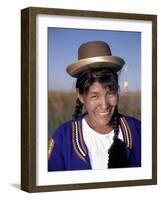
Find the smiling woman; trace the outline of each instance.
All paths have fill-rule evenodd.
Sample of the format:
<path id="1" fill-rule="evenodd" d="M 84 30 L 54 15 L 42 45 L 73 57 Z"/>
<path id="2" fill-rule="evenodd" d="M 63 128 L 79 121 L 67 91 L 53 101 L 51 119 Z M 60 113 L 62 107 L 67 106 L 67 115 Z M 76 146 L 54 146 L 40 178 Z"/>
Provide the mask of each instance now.
<path id="1" fill-rule="evenodd" d="M 77 96 L 74 114 L 72 120 L 61 125 L 52 136 L 49 143 L 48 158 L 48 171 L 76 170 L 91 169 L 123 168 L 126 167 L 141 167 L 141 125 L 140 121 L 132 117 L 123 115 L 118 112 L 118 93 L 119 89 L 117 72 L 121 70 L 125 62 L 122 58 L 112 55 L 110 48 L 104 41 L 92 41 L 81 45 L 78 51 L 78 55 L 79 61 L 68 66 L 67 71 L 71 76 L 77 78 L 76 85 L 76 90 Z M 83 107 L 86 112 L 82 114 Z"/>
<path id="2" fill-rule="evenodd" d="M 117 77 L 116 74 L 112 73 L 107 69 L 101 68 L 103 69 L 88 70 L 81 74 L 77 82 L 76 86 L 79 100 L 78 101 L 80 100 L 80 104 L 82 103 L 88 113 L 87 117 L 86 115 L 86 120 L 90 125 L 92 127 L 97 131 L 101 133 L 106 133 L 110 130 L 112 129 L 111 120 L 112 117 L 114 112 L 117 105 L 118 95 L 117 97 L 118 84 L 114 77 Z M 84 85 L 83 83 L 84 80 Z"/>

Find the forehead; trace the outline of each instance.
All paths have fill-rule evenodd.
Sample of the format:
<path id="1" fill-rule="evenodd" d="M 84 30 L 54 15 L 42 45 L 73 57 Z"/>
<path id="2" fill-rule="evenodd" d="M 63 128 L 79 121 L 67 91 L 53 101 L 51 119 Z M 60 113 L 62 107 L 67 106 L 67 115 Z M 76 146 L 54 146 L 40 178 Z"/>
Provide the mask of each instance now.
<path id="1" fill-rule="evenodd" d="M 95 92 L 97 93 L 106 92 L 110 90 L 109 87 L 105 88 L 98 82 L 94 82 L 89 88 L 88 93 Z"/>

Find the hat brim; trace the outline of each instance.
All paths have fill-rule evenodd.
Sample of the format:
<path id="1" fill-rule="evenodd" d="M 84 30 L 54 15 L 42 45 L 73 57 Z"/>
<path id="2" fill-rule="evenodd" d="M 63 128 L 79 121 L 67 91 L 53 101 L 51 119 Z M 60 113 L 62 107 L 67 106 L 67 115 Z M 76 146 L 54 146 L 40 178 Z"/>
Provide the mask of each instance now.
<path id="1" fill-rule="evenodd" d="M 125 63 L 125 62 L 122 58 L 114 56 L 98 56 L 100 57 L 95 57 L 87 58 L 80 60 L 79 61 L 68 66 L 66 70 L 72 77 L 78 77 L 80 73 L 88 69 L 92 68 L 96 69 L 97 68 L 109 68 L 114 70 L 117 71 L 121 70 L 121 69 Z"/>

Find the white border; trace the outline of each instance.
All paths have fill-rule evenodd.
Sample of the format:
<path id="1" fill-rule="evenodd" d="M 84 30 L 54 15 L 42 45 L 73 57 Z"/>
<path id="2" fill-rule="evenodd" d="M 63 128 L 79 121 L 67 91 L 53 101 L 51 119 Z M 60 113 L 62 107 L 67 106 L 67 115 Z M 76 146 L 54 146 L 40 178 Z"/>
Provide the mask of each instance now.
<path id="1" fill-rule="evenodd" d="M 152 57 L 152 23 L 148 21 L 115 19 L 108 19 L 84 17 L 77 17 L 49 15 L 38 15 L 36 23 L 36 32 L 37 45 L 36 50 L 37 54 L 36 56 L 37 82 L 36 95 L 37 99 L 36 106 L 37 106 L 36 121 L 36 185 L 50 185 L 65 184 L 82 183 L 105 182 L 114 181 L 131 180 L 152 179 L 152 106 Z M 47 90 L 48 86 L 47 79 L 47 68 L 48 70 L 47 61 L 47 27 L 54 27 L 92 29 L 108 30 L 129 31 L 141 32 L 142 39 L 141 40 L 141 83 L 142 97 L 141 101 L 142 109 L 141 111 L 142 115 L 142 167 L 140 168 L 119 169 L 99 170 L 66 171 L 64 172 L 47 172 L 47 146 L 48 142 L 47 133 L 48 128 L 47 121 Z"/>

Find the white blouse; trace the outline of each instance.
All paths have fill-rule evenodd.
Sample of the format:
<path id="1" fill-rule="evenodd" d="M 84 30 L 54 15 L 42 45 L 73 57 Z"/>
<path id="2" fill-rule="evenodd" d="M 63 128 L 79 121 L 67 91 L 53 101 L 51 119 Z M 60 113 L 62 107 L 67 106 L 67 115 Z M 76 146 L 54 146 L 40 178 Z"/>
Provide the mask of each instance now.
<path id="1" fill-rule="evenodd" d="M 82 121 L 83 136 L 85 143 L 88 149 L 88 152 L 92 169 L 101 169 L 103 170 L 108 168 L 108 156 L 109 158 L 108 151 L 113 143 L 114 131 L 113 129 L 110 133 L 105 134 L 101 134 L 92 129 L 87 123 L 84 117 Z M 123 142 L 123 137 L 122 132 L 120 126 L 119 129 L 119 136 L 118 136 Z"/>

